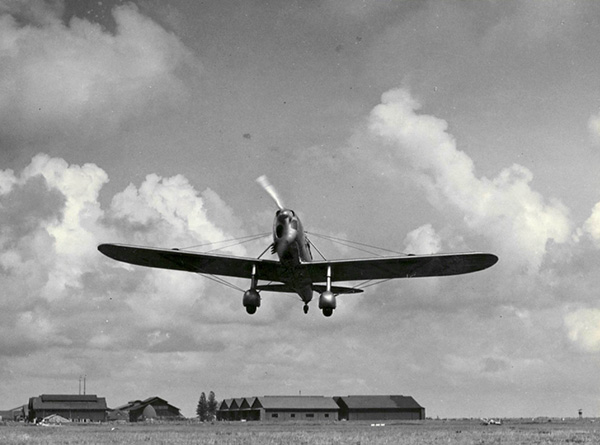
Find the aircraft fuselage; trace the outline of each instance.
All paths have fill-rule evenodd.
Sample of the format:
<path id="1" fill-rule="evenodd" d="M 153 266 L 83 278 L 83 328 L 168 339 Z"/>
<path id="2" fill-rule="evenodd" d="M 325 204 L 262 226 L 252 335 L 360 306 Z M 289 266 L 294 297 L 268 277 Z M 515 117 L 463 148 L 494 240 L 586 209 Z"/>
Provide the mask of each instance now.
<path id="1" fill-rule="evenodd" d="M 308 262 L 312 261 L 312 255 L 310 249 L 309 243 L 305 235 L 302 224 L 300 220 L 293 210 L 289 209 L 277 210 L 273 225 L 273 253 L 277 253 L 280 261 L 285 271 L 284 282 L 292 287 L 305 303 L 311 301 L 313 295 L 312 282 L 309 276 L 307 276 L 303 269 L 296 267 L 304 262 Z"/>

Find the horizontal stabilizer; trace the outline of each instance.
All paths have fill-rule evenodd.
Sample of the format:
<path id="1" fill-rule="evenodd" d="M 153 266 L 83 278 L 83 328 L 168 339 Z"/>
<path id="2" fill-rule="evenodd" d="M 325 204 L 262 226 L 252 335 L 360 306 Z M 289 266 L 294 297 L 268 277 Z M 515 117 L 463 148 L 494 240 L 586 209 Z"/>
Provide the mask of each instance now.
<path id="1" fill-rule="evenodd" d="M 350 294 L 361 293 L 364 291 L 361 289 L 348 287 L 338 286 L 331 286 L 331 292 L 337 295 L 342 294 Z M 321 285 L 313 284 L 313 290 L 319 293 L 322 293 L 327 290 L 325 285 Z"/>
<path id="2" fill-rule="evenodd" d="M 296 293 L 297 291 L 292 287 L 285 284 L 271 284 L 267 285 L 259 285 L 255 288 L 260 291 L 276 292 L 285 293 Z M 361 289 L 339 286 L 332 286 L 331 291 L 335 294 L 349 294 L 360 293 L 364 291 Z M 323 293 L 326 289 L 326 285 L 313 284 L 312 287 L 314 292 Z"/>

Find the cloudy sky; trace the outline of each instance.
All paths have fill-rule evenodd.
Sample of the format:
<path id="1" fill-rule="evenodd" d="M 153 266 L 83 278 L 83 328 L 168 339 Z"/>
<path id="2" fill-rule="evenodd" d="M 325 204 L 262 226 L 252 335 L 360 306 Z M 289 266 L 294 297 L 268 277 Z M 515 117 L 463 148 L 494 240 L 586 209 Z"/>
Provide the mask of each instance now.
<path id="1" fill-rule="evenodd" d="M 77 393 L 79 375 L 87 375 L 87 391 L 106 397 L 110 407 L 159 394 L 192 417 L 200 392 L 213 390 L 221 398 L 270 394 L 411 394 L 433 417 L 552 416 L 600 415 L 600 302 L 598 298 L 600 257 L 600 3 L 588 1 L 315 1 L 0 0 L 0 408 L 9 409 L 40 393 Z M 266 173 L 289 206 L 299 213 L 316 246 L 330 259 L 366 255 L 319 239 L 316 234 L 344 238 L 397 251 L 417 253 L 480 251 L 497 253 L 501 261 L 489 270 L 459 277 L 391 281 L 368 289 L 364 294 L 340 297 L 334 317 L 324 318 L 315 305 L 305 316 L 300 301 L 288 295 L 263 294 L 263 304 L 255 316 L 245 314 L 241 293 L 195 275 L 125 266 L 101 255 L 95 247 L 104 241 L 177 248 L 270 232 L 275 206 L 253 180 Z M 257 257 L 270 241 L 266 239 L 229 249 L 230 253 Z M 247 289 L 247 279 L 234 284 Z"/>

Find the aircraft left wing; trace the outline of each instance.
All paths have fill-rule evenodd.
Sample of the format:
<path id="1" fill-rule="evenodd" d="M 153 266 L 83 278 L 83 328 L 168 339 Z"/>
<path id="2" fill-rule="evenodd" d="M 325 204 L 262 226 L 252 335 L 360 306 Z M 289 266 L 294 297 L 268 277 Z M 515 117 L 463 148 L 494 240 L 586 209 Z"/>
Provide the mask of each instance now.
<path id="1" fill-rule="evenodd" d="M 318 261 L 303 264 L 308 270 L 313 283 L 326 281 L 328 267 L 331 267 L 331 277 L 333 281 L 378 280 L 383 279 L 444 276 L 469 273 L 485 269 L 492 266 L 498 261 L 498 257 L 492 254 L 482 253 L 463 253 L 455 254 L 415 255 L 346 260 Z"/>
<path id="2" fill-rule="evenodd" d="M 252 268 L 256 265 L 257 278 L 263 280 L 280 281 L 283 274 L 280 263 L 276 261 L 232 256 L 209 253 L 202 253 L 173 249 L 163 249 L 117 244 L 102 244 L 97 247 L 100 252 L 113 259 L 131 264 L 150 267 L 233 277 L 248 278 L 252 277 Z"/>

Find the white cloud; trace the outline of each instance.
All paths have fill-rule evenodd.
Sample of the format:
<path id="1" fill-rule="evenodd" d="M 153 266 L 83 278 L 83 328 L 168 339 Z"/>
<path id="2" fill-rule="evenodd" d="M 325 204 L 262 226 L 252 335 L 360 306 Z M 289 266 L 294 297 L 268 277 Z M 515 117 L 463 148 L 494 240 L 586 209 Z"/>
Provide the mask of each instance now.
<path id="1" fill-rule="evenodd" d="M 564 322 L 568 332 L 568 336 L 570 340 L 583 350 L 589 352 L 600 352 L 600 309 L 595 309 L 582 309 L 568 313 L 564 318 Z"/>
<path id="2" fill-rule="evenodd" d="M 215 220 L 228 222 L 218 217 L 232 213 L 230 208 L 211 190 L 204 191 L 204 199 L 194 189 L 186 178 L 181 175 L 177 175 L 170 178 L 162 178 L 155 174 L 147 176 L 139 188 L 131 184 L 122 192 L 114 196 L 111 205 L 111 215 L 125 223 L 129 228 L 130 233 L 140 241 L 155 245 L 168 245 L 180 247 L 205 243 L 221 241 L 227 239 L 225 232 L 208 218 L 205 200 L 207 200 L 216 216 Z M 243 254 L 244 250 L 238 246 L 233 250 L 239 254 Z"/>
<path id="3" fill-rule="evenodd" d="M 438 253 L 441 249 L 441 237 L 436 233 L 431 224 L 426 224 L 408 233 L 404 241 L 406 253 L 425 254 Z"/>
<path id="4" fill-rule="evenodd" d="M 588 123 L 588 129 L 592 142 L 597 145 L 600 145 L 600 113 L 590 116 Z"/>
<path id="5" fill-rule="evenodd" d="M 132 185 L 116 196 L 106 209 L 99 202 L 100 191 L 108 181 L 107 173 L 94 164 L 70 165 L 64 160 L 39 154 L 17 176 L 11 171 L 0 172 L 1 181 L 10 184 L 0 196 L 0 281 L 3 291 L 0 320 L 0 350 L 11 356 L 50 346 L 90 347 L 103 349 L 119 347 L 200 349 L 219 347 L 220 341 L 205 334 L 202 319 L 212 323 L 230 318 L 231 303 L 241 303 L 223 297 L 223 291 L 215 291 L 215 285 L 192 274 L 143 268 L 126 267 L 101 255 L 96 248 L 101 242 L 120 241 L 148 245 L 167 246 L 186 241 L 186 245 L 234 237 L 226 224 L 222 227 L 207 216 L 203 198 L 182 175 L 165 179 L 151 174 L 139 187 Z M 229 215 L 236 219 L 231 210 L 215 192 L 209 190 L 202 194 L 208 197 L 211 211 L 216 216 Z M 195 304 L 201 296 L 204 304 Z"/>
<path id="6" fill-rule="evenodd" d="M 17 182 L 13 171 L 9 169 L 9 170 L 0 171 L 0 195 L 8 194 L 12 189 L 13 185 Z"/>
<path id="7" fill-rule="evenodd" d="M 68 134 L 70 138 L 92 134 L 109 134 L 128 123 L 167 110 L 174 111 L 188 100 L 187 85 L 198 76 L 200 68 L 198 60 L 177 38 L 140 13 L 133 4 L 116 7 L 113 12 L 117 26 L 115 36 L 109 33 L 96 24 L 74 17 L 67 27 L 60 21 L 60 8 L 48 6 L 46 2 L 32 2 L 12 2 L 0 12 L 0 53 L 2 60 L 0 67 L 0 110 L 1 134 L 28 140 Z"/>
<path id="8" fill-rule="evenodd" d="M 0 3 L 0 14 L 9 14 L 20 20 L 40 26 L 56 25 L 60 23 L 60 19 L 63 14 L 65 6 L 63 0 L 2 0 Z"/>
<path id="9" fill-rule="evenodd" d="M 524 267 L 531 272 L 538 271 L 546 250 L 546 243 L 550 240 L 561 243 L 568 239 L 571 229 L 568 209 L 556 200 L 547 201 L 530 186 L 534 175 L 526 168 L 517 164 L 504 168 L 493 180 L 476 177 L 474 163 L 467 154 L 457 149 L 456 140 L 447 132 L 448 126 L 445 121 L 433 116 L 417 113 L 421 105 L 404 89 L 395 89 L 382 94 L 382 103 L 373 109 L 370 116 L 369 130 L 387 144 L 375 149 L 390 155 L 392 162 L 400 163 L 408 160 L 417 171 L 433 202 L 441 208 L 449 205 L 461 213 L 468 228 L 489 238 L 500 256 L 510 257 L 514 268 Z M 376 158 L 382 157 L 380 152 Z"/>
<path id="10" fill-rule="evenodd" d="M 584 222 L 583 227 L 583 231 L 587 232 L 597 243 L 600 243 L 600 202 L 596 203 L 592 210 L 590 217 Z"/>

